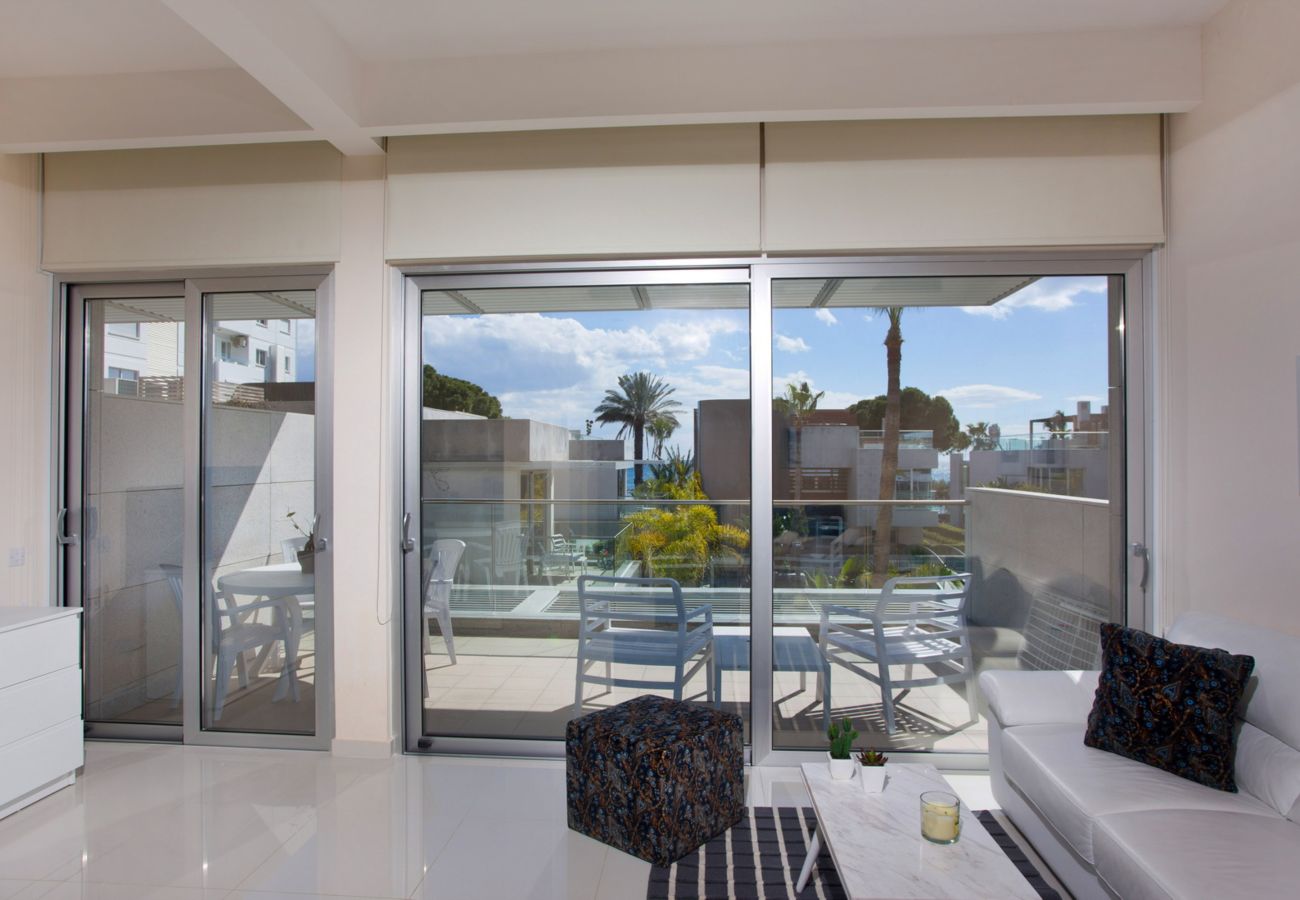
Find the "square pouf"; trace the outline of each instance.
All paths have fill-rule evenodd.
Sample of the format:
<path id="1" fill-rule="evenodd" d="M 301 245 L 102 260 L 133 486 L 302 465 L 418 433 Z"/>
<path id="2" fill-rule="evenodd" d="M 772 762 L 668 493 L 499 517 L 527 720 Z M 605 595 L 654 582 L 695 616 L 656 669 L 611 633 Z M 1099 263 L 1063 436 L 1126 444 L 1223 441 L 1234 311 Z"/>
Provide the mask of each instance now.
<path id="1" fill-rule="evenodd" d="M 650 696 L 642 696 L 568 722 L 566 733 L 568 827 L 657 865 L 667 866 L 740 821 L 744 807 L 742 718 L 697 704 Z"/>

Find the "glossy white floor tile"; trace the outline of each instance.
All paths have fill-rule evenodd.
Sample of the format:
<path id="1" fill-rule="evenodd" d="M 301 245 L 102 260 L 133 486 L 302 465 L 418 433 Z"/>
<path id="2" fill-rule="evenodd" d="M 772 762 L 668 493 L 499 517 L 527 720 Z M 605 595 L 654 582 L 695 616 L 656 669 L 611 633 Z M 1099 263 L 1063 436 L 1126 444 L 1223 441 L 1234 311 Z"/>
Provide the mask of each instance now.
<path id="1" fill-rule="evenodd" d="M 563 761 L 394 757 L 388 760 L 351 760 L 320 753 L 193 748 L 140 744 L 90 743 L 85 770 L 76 785 L 0 822 L 0 900 L 303 900 L 307 898 L 397 898 L 637 900 L 644 897 L 648 864 L 567 829 Z M 746 772 L 746 799 L 752 805 L 797 805 L 807 802 L 797 768 L 757 768 Z M 987 777 L 960 775 L 953 782 L 972 807 L 988 807 Z"/>

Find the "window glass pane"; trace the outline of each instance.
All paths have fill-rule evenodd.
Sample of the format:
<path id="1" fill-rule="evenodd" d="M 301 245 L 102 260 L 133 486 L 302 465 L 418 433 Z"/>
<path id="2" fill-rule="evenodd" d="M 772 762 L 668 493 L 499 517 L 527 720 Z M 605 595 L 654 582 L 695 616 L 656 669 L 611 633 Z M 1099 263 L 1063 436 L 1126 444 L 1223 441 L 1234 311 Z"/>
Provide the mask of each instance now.
<path id="1" fill-rule="evenodd" d="M 646 692 L 708 702 L 716 689 L 723 708 L 744 712 L 748 728 L 750 587 L 748 285 L 576 286 L 425 291 L 422 296 L 423 398 L 421 429 L 422 564 L 421 620 L 424 732 L 431 735 L 560 739 L 569 718 Z M 722 663 L 713 684 L 706 661 L 711 653 Z M 688 637 L 678 644 L 678 621 Z"/>
<path id="2" fill-rule="evenodd" d="M 206 730 L 304 734 L 315 732 L 315 628 L 314 525 L 316 505 L 315 462 L 315 291 L 207 294 L 204 298 L 204 317 L 208 332 L 203 425 L 203 568 L 204 698 L 201 723 Z M 289 331 L 275 333 L 272 347 L 250 348 L 250 336 L 271 318 L 289 318 Z M 296 360 L 295 375 L 265 363 L 270 356 Z"/>
<path id="3" fill-rule="evenodd" d="M 88 299 L 85 304 L 86 339 L 85 410 L 83 444 L 83 561 L 81 606 L 85 609 L 86 719 L 97 722 L 180 724 L 182 715 L 180 566 L 186 525 L 183 515 L 182 435 L 184 298 Z"/>
<path id="4" fill-rule="evenodd" d="M 853 719 L 861 744 L 901 750 L 987 751 L 987 724 L 975 698 L 974 675 L 982 668 L 1084 668 L 1096 666 L 1099 623 L 1124 619 L 1121 568 L 1123 486 L 1113 482 L 1112 444 L 1111 359 L 1118 345 L 1107 277 L 928 277 L 784 280 L 773 283 L 774 523 L 774 747 L 824 748 L 827 717 Z"/>

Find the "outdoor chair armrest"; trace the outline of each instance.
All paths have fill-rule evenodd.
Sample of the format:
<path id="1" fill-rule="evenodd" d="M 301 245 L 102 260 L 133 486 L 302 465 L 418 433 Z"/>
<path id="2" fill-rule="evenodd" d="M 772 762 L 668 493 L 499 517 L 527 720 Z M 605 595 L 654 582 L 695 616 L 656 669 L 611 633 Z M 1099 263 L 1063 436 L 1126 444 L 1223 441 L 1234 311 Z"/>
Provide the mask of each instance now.
<path id="1" fill-rule="evenodd" d="M 699 617 L 701 614 L 705 615 L 707 621 L 712 622 L 712 603 L 706 603 L 692 609 L 686 611 L 685 618 L 689 620 Z"/>
<path id="2" fill-rule="evenodd" d="M 825 605 L 821 607 L 821 620 L 828 623 L 831 613 L 861 619 L 867 622 L 874 622 L 876 618 L 874 611 L 865 609 L 838 605 Z"/>

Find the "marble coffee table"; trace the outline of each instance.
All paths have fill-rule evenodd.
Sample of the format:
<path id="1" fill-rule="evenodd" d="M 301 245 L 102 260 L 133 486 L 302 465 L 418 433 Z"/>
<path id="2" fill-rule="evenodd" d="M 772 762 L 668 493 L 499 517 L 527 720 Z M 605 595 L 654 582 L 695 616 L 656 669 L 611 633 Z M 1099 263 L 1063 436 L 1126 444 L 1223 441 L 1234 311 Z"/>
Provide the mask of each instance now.
<path id="1" fill-rule="evenodd" d="M 953 790 L 932 765 L 888 765 L 889 777 L 883 793 L 866 794 L 856 777 L 849 781 L 832 781 L 826 762 L 804 763 L 801 770 L 815 810 L 817 823 L 796 889 L 805 887 L 822 842 L 826 842 L 847 896 L 853 900 L 864 898 L 923 899 L 989 897 L 1038 900 L 1038 895 L 963 802 L 961 806 L 961 838 L 952 845 L 935 845 L 920 837 L 920 794 L 928 790 Z"/>

